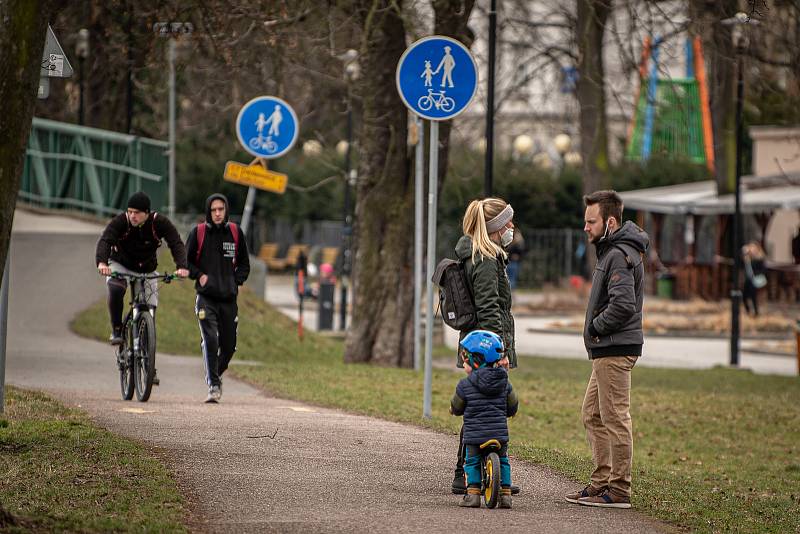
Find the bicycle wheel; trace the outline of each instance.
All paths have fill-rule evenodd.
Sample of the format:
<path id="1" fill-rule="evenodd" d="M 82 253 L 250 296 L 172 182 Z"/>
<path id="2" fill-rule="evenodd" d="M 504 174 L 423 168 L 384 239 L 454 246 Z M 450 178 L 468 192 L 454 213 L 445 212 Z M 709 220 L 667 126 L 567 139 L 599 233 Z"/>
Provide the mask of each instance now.
<path id="1" fill-rule="evenodd" d="M 134 377 L 132 359 L 132 333 L 129 322 L 123 328 L 123 340 L 121 344 L 117 346 L 117 360 L 120 376 L 120 383 L 122 399 L 127 401 L 132 399 L 134 391 Z"/>
<path id="2" fill-rule="evenodd" d="M 137 319 L 138 329 L 138 350 L 134 355 L 134 378 L 137 400 L 141 402 L 146 402 L 149 398 L 151 393 L 155 371 L 156 337 L 155 324 L 152 315 L 148 312 L 142 312 Z"/>
<path id="3" fill-rule="evenodd" d="M 501 486 L 501 473 L 500 460 L 497 453 L 491 452 L 484 458 L 485 464 L 484 502 L 487 508 L 495 508 L 498 502 Z"/>
<path id="4" fill-rule="evenodd" d="M 453 110 L 455 106 L 455 100 L 449 97 L 444 97 L 441 104 L 441 110 L 444 112 L 449 112 Z"/>
<path id="5" fill-rule="evenodd" d="M 426 95 L 419 98 L 418 102 L 418 106 L 421 110 L 426 111 L 430 110 L 433 104 L 433 99 L 429 96 Z"/>

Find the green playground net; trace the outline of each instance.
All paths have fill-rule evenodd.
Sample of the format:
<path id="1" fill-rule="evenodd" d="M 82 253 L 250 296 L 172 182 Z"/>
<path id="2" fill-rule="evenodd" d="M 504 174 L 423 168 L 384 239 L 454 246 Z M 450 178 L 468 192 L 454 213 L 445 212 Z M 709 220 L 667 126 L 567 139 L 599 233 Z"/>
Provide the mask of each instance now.
<path id="1" fill-rule="evenodd" d="M 698 84 L 697 79 L 673 79 L 669 80 L 658 80 L 654 109 L 649 157 L 659 157 L 688 160 L 700 164 L 706 164 L 703 134 L 702 118 Z M 649 79 L 643 79 L 636 109 L 633 133 L 627 147 L 627 158 L 633 160 L 646 160 L 644 147 L 647 113 Z"/>

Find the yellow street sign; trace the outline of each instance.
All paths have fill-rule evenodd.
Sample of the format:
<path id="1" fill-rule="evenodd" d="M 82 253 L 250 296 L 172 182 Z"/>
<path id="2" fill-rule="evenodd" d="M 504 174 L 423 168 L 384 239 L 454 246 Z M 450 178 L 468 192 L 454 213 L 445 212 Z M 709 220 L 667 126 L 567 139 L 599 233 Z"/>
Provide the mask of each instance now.
<path id="1" fill-rule="evenodd" d="M 259 164 L 247 165 L 232 161 L 227 161 L 223 176 L 226 181 L 237 183 L 243 185 L 255 187 L 262 190 L 283 194 L 285 191 L 288 180 L 288 175 L 268 170 Z"/>

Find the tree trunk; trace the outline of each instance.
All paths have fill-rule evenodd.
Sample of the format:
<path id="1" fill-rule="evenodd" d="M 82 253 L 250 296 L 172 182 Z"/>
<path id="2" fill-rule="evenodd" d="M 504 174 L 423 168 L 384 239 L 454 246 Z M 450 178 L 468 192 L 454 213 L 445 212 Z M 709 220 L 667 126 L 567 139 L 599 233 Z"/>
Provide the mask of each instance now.
<path id="1" fill-rule="evenodd" d="M 693 34 L 701 36 L 705 56 L 714 142 L 715 178 L 719 195 L 734 193 L 735 188 L 736 127 L 735 120 L 735 59 L 730 26 L 721 25 L 719 21 L 733 16 L 737 11 L 737 0 L 716 0 L 712 2 L 689 2 L 690 16 L 693 21 Z"/>
<path id="2" fill-rule="evenodd" d="M 353 269 L 353 314 L 345 345 L 345 362 L 369 362 L 381 365 L 410 367 L 413 362 L 413 345 L 411 341 L 411 324 L 413 293 L 412 269 L 413 185 L 407 157 L 407 112 L 395 88 L 395 68 L 407 44 L 400 0 L 357 0 L 354 7 L 363 31 L 360 60 L 363 74 L 360 87 L 363 107 L 355 231 L 355 259 Z"/>
<path id="3" fill-rule="evenodd" d="M 3 273 L 9 247 L 11 230 L 23 165 L 37 91 L 47 25 L 60 3 L 48 0 L 7 0 L 0 3 L 0 49 L 3 57 L 0 61 L 0 273 Z"/>
<path id="4" fill-rule="evenodd" d="M 345 362 L 367 362 L 388 366 L 412 367 L 413 363 L 413 281 L 412 274 L 413 240 L 413 180 L 407 150 L 407 112 L 395 89 L 395 67 L 406 46 L 405 29 L 401 15 L 401 2 L 386 0 L 356 2 L 356 11 L 362 26 L 361 66 L 365 74 L 361 87 L 363 114 L 354 242 L 355 258 L 353 269 L 353 308 L 351 324 L 345 344 Z M 469 46 L 473 39 L 466 25 L 474 2 L 458 0 L 438 0 L 433 3 L 436 16 L 436 33 L 454 37 Z M 450 126 L 446 121 L 440 130 L 440 191 L 447 167 Z"/>
<path id="5" fill-rule="evenodd" d="M 604 68 L 603 59 L 603 40 L 606 23 L 611 10 L 611 0 L 577 0 L 577 11 L 576 38 L 579 54 L 579 77 L 576 88 L 579 105 L 580 142 L 583 176 L 583 190 L 585 194 L 608 186 L 607 182 L 609 167 Z"/>

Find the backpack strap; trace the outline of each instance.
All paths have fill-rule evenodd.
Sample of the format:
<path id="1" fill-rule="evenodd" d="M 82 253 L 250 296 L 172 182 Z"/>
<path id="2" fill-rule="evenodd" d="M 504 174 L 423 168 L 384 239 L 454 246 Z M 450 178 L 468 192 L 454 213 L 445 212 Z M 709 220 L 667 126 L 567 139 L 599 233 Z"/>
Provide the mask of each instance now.
<path id="1" fill-rule="evenodd" d="M 205 238 L 207 226 L 206 223 L 199 223 L 197 226 L 197 249 L 195 261 L 196 264 L 199 263 L 200 257 L 201 252 Z"/>
<path id="2" fill-rule="evenodd" d="M 153 212 L 153 219 L 151 225 L 151 229 L 153 236 L 156 241 L 160 241 L 160 239 L 156 232 L 155 225 L 156 220 L 157 216 L 157 212 Z"/>

